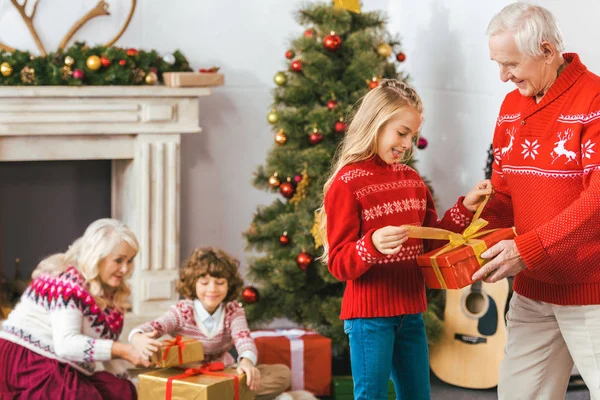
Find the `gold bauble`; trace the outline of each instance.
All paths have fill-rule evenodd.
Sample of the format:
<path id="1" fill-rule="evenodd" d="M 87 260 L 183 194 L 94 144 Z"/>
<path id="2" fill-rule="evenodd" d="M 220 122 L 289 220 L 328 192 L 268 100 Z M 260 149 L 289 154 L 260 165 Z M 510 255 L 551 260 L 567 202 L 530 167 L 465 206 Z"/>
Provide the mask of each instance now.
<path id="1" fill-rule="evenodd" d="M 72 56 L 66 56 L 64 60 L 64 64 L 69 67 L 73 65 L 75 61 Z"/>
<path id="2" fill-rule="evenodd" d="M 34 68 L 33 68 L 26 66 L 21 70 L 21 79 L 23 83 L 33 83 L 35 78 L 35 72 Z"/>
<path id="3" fill-rule="evenodd" d="M 287 136 L 285 133 L 283 129 L 282 129 L 278 131 L 275 136 L 275 142 L 280 145 L 281 145 L 285 144 L 287 140 Z"/>
<path id="4" fill-rule="evenodd" d="M 270 177 L 268 181 L 269 181 L 269 185 L 273 188 L 275 188 L 279 186 L 280 184 L 280 182 L 277 176 L 277 173 L 276 173 Z"/>
<path id="5" fill-rule="evenodd" d="M 13 71 L 13 69 L 11 65 L 7 62 L 2 62 L 4 63 L 0 64 L 0 73 L 5 77 L 7 77 L 11 75 Z"/>
<path id="6" fill-rule="evenodd" d="M 97 55 L 93 55 L 89 57 L 88 57 L 86 61 L 86 64 L 87 68 L 93 71 L 100 69 L 102 65 L 100 57 L 96 56 Z"/>
<path id="7" fill-rule="evenodd" d="M 275 109 L 273 109 L 267 116 L 267 120 L 270 124 L 274 124 L 278 122 L 278 117 L 277 113 Z"/>
<path id="8" fill-rule="evenodd" d="M 278 72 L 274 77 L 274 81 L 278 86 L 282 86 L 286 83 L 287 79 L 285 73 L 281 72 Z"/>
<path id="9" fill-rule="evenodd" d="M 380 43 L 377 48 L 377 52 L 380 56 L 388 58 L 392 53 L 392 47 L 387 43 Z"/>
<path id="10" fill-rule="evenodd" d="M 151 71 L 146 75 L 145 80 L 146 84 L 150 85 L 154 85 L 157 83 L 158 79 L 158 77 L 156 73 Z"/>

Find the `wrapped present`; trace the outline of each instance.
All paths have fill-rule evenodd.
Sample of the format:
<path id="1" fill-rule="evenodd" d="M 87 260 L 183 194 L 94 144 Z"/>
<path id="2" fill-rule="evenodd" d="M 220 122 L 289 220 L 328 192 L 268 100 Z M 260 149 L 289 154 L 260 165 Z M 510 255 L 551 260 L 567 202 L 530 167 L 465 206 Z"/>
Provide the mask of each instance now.
<path id="1" fill-rule="evenodd" d="M 204 352 L 203 344 L 199 341 L 195 339 L 179 336 L 175 338 L 176 339 L 163 341 L 157 352 L 152 355 L 151 362 L 155 363 L 158 367 L 165 368 L 171 367 L 192 362 L 201 361 L 204 359 Z"/>
<path id="2" fill-rule="evenodd" d="M 332 380 L 333 393 L 332 394 L 333 400 L 354 400 L 353 385 L 353 381 L 351 376 L 334 376 Z M 392 381 L 390 380 L 388 384 L 388 400 L 392 400 L 396 399 L 395 391 L 394 386 Z"/>
<path id="3" fill-rule="evenodd" d="M 444 229 L 404 225 L 408 230 L 408 237 L 435 240 L 449 240 L 448 244 L 440 248 L 417 257 L 417 263 L 421 268 L 427 286 L 432 289 L 459 289 L 474 283 L 470 277 L 488 261 L 481 258 L 481 254 L 490 247 L 502 240 L 513 239 L 516 235 L 514 228 L 506 228 L 480 231 L 489 223 L 479 217 L 487 202 L 487 198 L 479 207 L 473 218 L 472 222 L 461 235 Z"/>
<path id="4" fill-rule="evenodd" d="M 186 370 L 175 368 L 162 369 L 138 375 L 138 398 L 145 400 L 185 400 L 189 399 L 200 400 L 253 400 L 255 396 L 246 383 L 246 374 L 238 375 L 235 369 L 225 368 L 223 363 L 216 362 L 203 365 L 198 368 L 191 368 Z"/>
<path id="5" fill-rule="evenodd" d="M 318 396 L 328 396 L 331 392 L 331 339 L 325 337 L 314 332 L 300 329 L 290 329 L 286 330 L 268 330 L 251 332 L 251 336 L 254 338 L 258 351 L 258 364 L 285 364 L 291 369 L 292 377 L 292 390 L 307 390 Z"/>
<path id="6" fill-rule="evenodd" d="M 163 80 L 166 87 L 197 87 L 220 86 L 224 84 L 224 75 L 220 73 L 177 72 L 165 72 L 163 75 Z"/>

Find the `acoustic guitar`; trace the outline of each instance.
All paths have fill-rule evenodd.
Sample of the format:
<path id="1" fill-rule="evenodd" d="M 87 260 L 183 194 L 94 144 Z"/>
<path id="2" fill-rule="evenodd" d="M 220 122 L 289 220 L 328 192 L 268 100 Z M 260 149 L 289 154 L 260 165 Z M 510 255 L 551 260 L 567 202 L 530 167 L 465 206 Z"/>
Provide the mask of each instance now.
<path id="1" fill-rule="evenodd" d="M 430 363 L 432 371 L 442 381 L 460 387 L 475 389 L 485 389 L 497 386 L 500 364 L 504 356 L 504 347 L 506 339 L 505 310 L 509 292 L 509 284 L 507 278 L 495 283 L 487 283 L 479 281 L 460 290 L 446 290 L 443 331 L 440 341 L 430 347 Z"/>

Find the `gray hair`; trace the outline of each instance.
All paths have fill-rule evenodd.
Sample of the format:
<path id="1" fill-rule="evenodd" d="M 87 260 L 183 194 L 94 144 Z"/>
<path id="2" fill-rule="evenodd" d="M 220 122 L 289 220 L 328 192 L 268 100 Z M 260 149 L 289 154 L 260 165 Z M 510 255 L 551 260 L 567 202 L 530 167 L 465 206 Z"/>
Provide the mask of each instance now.
<path id="1" fill-rule="evenodd" d="M 486 33 L 489 37 L 504 32 L 510 32 L 514 33 L 517 47 L 521 54 L 533 57 L 544 55 L 539 45 L 544 41 L 548 42 L 554 46 L 559 53 L 563 53 L 564 49 L 562 34 L 553 15 L 546 9 L 540 6 L 533 5 L 522 2 L 515 2 L 505 7 L 497 14 L 493 17 L 488 26 Z"/>

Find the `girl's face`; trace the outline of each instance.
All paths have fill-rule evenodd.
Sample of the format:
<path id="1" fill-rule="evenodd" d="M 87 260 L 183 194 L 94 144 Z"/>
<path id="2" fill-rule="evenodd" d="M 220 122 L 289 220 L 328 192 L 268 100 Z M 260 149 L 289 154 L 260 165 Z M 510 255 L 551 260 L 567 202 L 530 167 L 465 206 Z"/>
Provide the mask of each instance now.
<path id="1" fill-rule="evenodd" d="M 228 281 L 224 278 L 217 278 L 207 274 L 200 277 L 196 282 L 196 295 L 198 299 L 210 314 L 214 313 L 218 307 L 223 301 L 227 295 L 228 291 Z"/>
<path id="2" fill-rule="evenodd" d="M 382 160 L 388 164 L 392 164 L 402 161 L 406 152 L 410 150 L 413 143 L 413 139 L 420 129 L 423 119 L 422 115 L 411 107 L 405 107 L 397 112 L 395 116 L 386 123 L 381 129 L 377 138 L 377 153 Z"/>
<path id="3" fill-rule="evenodd" d="M 121 241 L 108 256 L 101 260 L 98 266 L 98 271 L 100 279 L 103 284 L 113 288 L 118 288 L 127 275 L 133 264 L 133 260 L 136 255 L 136 251 L 125 241 Z"/>

